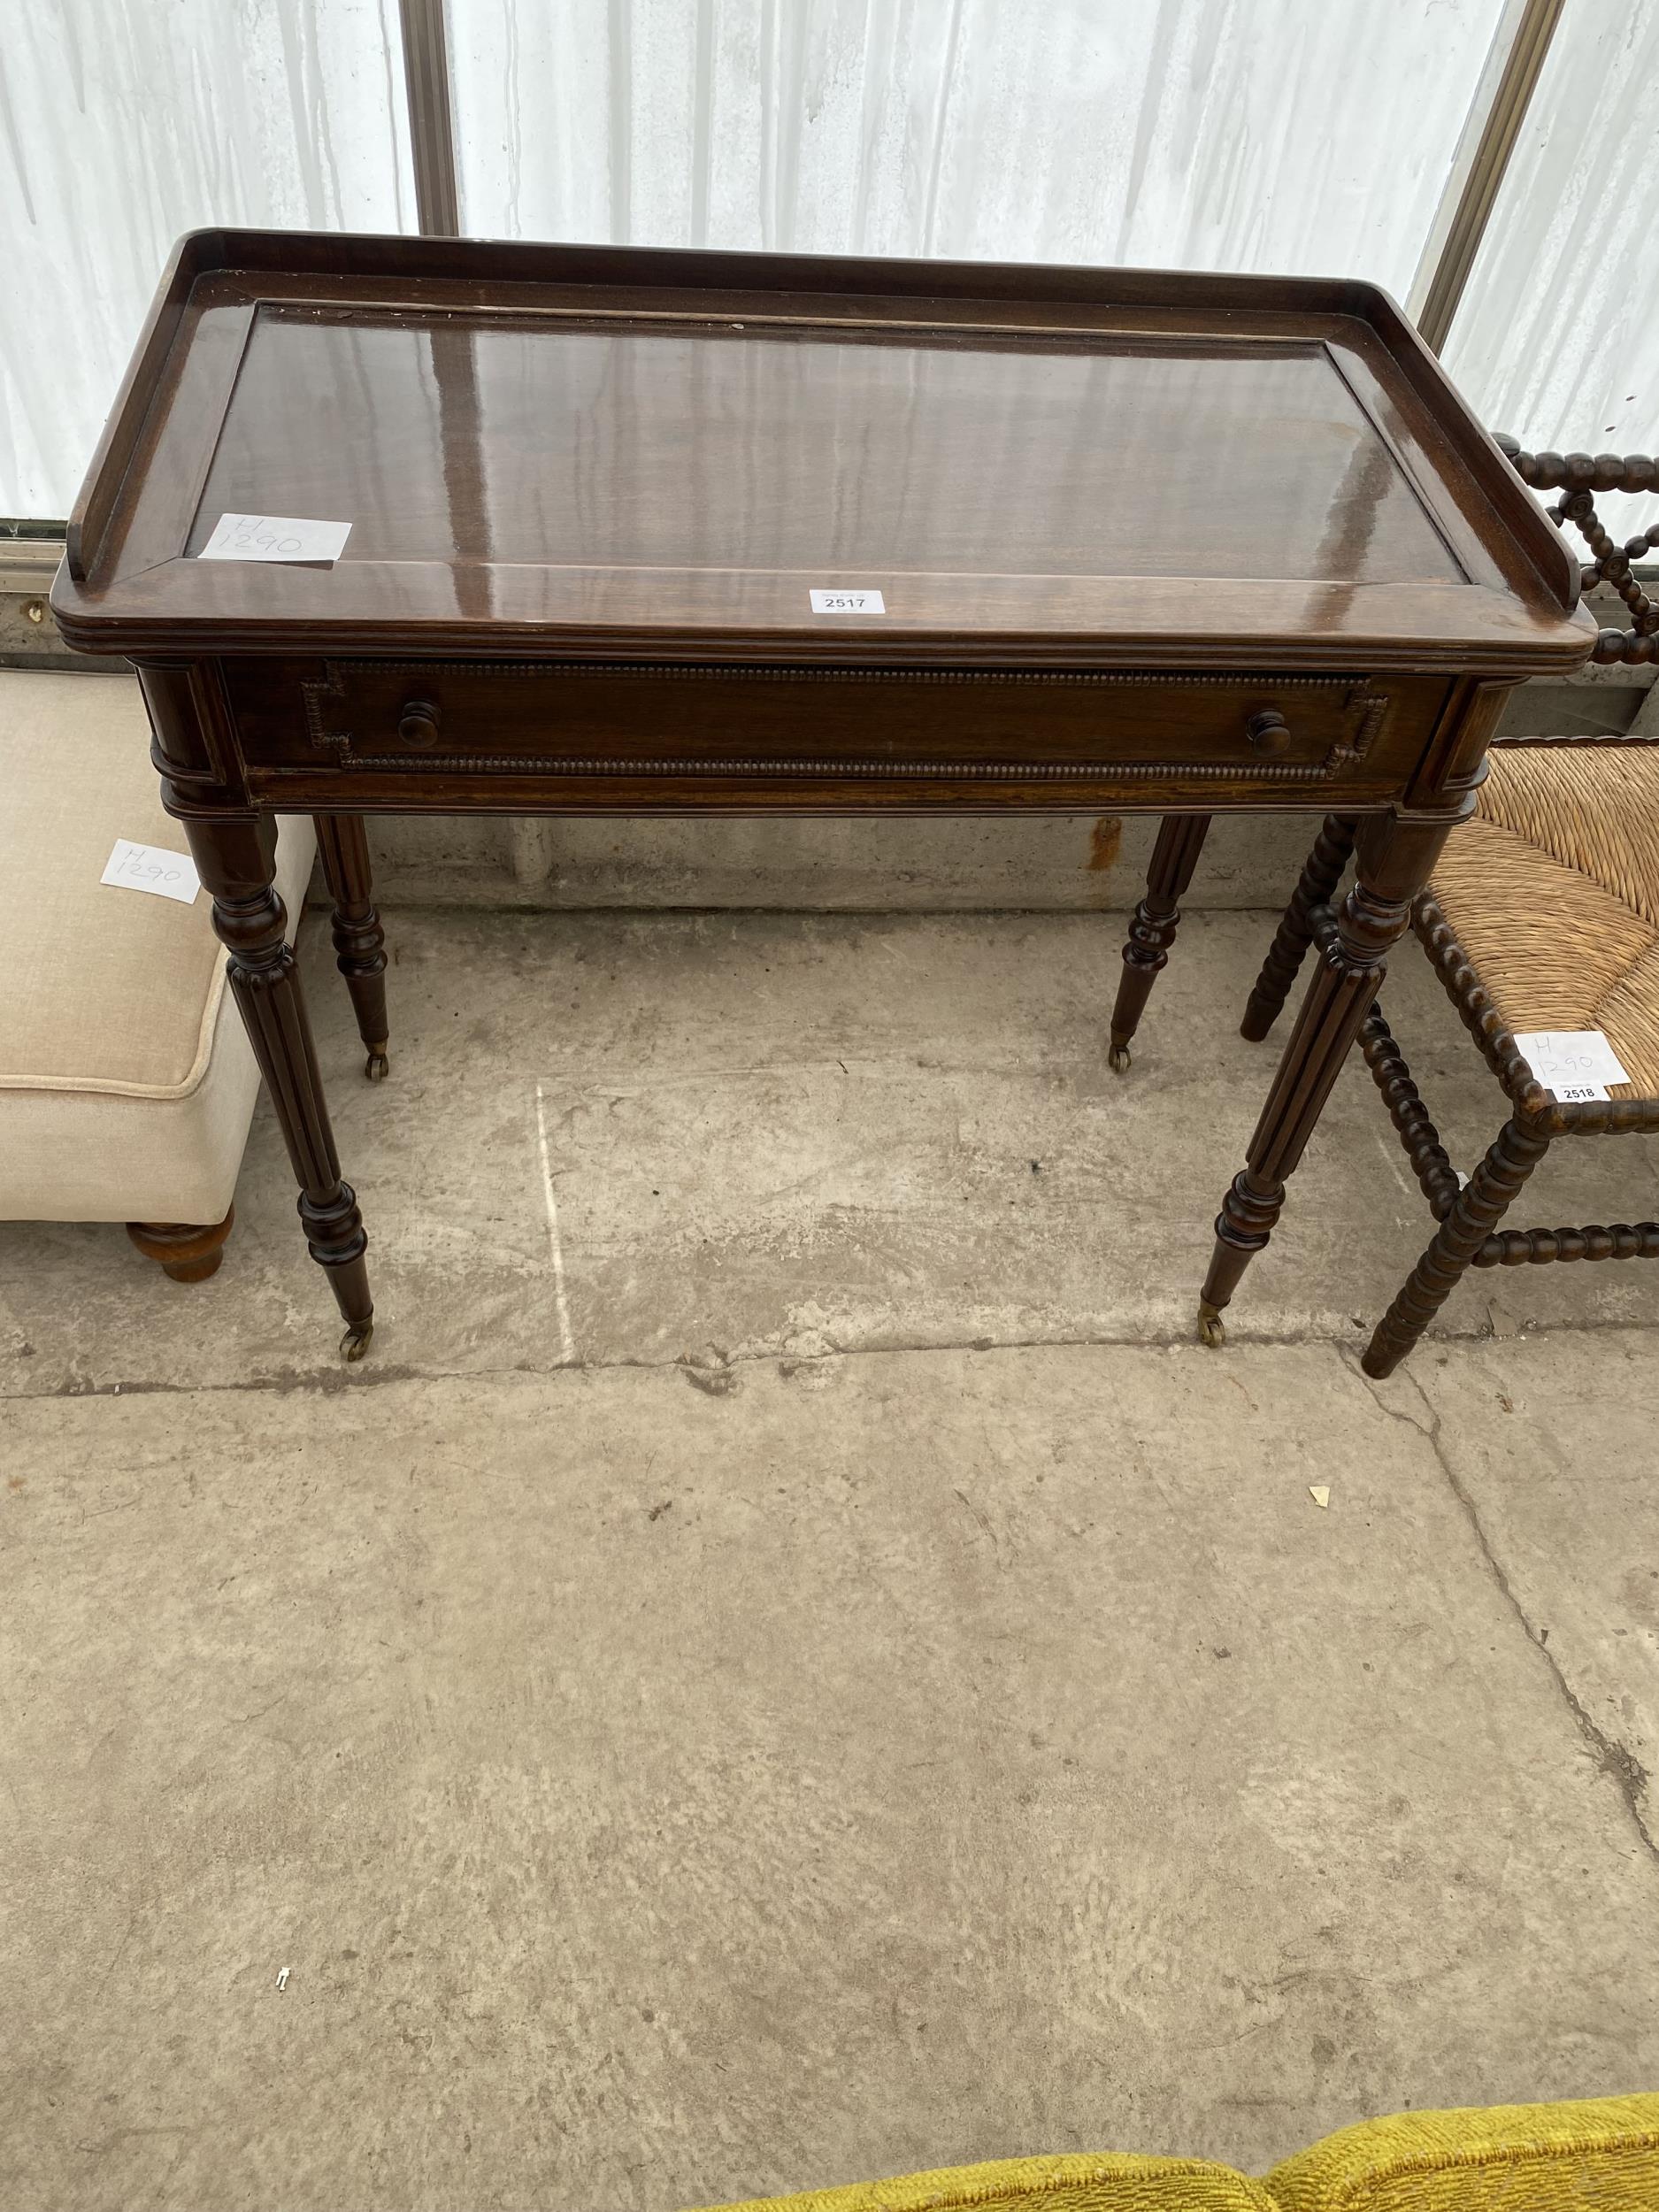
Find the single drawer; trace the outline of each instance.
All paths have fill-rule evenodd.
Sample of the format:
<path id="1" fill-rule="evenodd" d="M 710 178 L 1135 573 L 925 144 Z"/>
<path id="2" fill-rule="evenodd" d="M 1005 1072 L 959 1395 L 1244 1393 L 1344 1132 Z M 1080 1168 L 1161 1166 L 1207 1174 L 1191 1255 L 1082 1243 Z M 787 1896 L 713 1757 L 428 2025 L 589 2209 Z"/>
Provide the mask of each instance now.
<path id="1" fill-rule="evenodd" d="M 1403 679 L 1376 686 L 1355 675 L 1183 674 L 1163 672 L 979 671 L 367 660 L 308 663 L 228 662 L 225 670 L 245 759 L 266 792 L 301 774 L 353 785 L 386 778 L 400 788 L 447 781 L 544 784 L 551 804 L 565 788 L 579 805 L 606 787 L 628 787 L 628 805 L 679 803 L 795 791 L 808 807 L 868 784 L 872 803 L 893 803 L 895 784 L 949 804 L 965 789 L 1032 803 L 1082 803 L 1101 782 L 1249 795 L 1273 785 L 1310 793 L 1394 788 L 1420 750 L 1447 689 L 1444 679 Z"/>

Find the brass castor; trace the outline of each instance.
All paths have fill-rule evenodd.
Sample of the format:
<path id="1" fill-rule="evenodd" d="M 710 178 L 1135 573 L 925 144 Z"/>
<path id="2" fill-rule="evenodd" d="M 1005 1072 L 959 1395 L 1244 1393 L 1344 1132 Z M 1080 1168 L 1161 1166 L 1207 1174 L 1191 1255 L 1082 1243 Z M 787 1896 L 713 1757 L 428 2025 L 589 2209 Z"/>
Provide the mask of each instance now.
<path id="1" fill-rule="evenodd" d="M 365 1071 L 367 1080 L 376 1082 L 385 1079 L 388 1074 L 389 1065 L 386 1040 L 367 1048 Z"/>
<path id="2" fill-rule="evenodd" d="M 360 1324 L 354 1324 L 347 1328 L 340 1340 L 340 1351 L 344 1360 L 350 1364 L 361 1362 L 367 1351 L 374 1331 L 372 1318 Z"/>
<path id="3" fill-rule="evenodd" d="M 1109 1056 L 1110 1065 L 1113 1071 L 1120 1073 L 1127 1071 L 1133 1064 L 1129 1043 L 1114 1040 L 1111 1044 Z"/>
<path id="4" fill-rule="evenodd" d="M 1201 1340 L 1210 1348 L 1217 1348 L 1224 1346 L 1226 1340 L 1225 1325 L 1220 1310 L 1208 1301 L 1201 1298 L 1199 1302 L 1198 1325 Z"/>

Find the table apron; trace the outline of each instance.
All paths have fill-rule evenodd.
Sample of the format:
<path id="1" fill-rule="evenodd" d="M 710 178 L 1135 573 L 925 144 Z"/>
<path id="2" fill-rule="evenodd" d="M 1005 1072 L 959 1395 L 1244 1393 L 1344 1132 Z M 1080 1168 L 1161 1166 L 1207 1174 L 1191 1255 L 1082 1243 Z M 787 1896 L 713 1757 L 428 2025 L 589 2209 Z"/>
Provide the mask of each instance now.
<path id="1" fill-rule="evenodd" d="M 1386 803 L 1408 784 L 1453 689 L 1448 678 L 1333 673 L 898 670 L 448 660 L 279 660 L 250 657 L 223 662 L 223 690 L 244 784 L 255 802 L 288 810 L 684 812 L 1160 809 L 1364 808 Z"/>

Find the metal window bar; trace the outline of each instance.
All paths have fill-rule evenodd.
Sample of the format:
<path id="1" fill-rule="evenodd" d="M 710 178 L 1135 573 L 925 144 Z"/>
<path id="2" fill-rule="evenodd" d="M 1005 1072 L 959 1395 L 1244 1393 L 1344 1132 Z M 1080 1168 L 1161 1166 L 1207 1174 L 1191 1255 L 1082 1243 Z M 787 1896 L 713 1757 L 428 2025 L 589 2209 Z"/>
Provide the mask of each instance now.
<path id="1" fill-rule="evenodd" d="M 418 219 L 422 234 L 460 236 L 460 201 L 449 62 L 448 27 L 444 0 L 399 0 L 407 107 L 415 180 Z"/>

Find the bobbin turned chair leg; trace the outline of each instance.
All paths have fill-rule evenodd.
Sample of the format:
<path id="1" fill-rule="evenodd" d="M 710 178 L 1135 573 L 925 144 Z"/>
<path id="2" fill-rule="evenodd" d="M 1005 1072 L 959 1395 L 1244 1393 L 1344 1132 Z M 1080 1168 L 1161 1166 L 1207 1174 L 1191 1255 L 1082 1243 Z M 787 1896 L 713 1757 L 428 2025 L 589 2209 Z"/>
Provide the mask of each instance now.
<path id="1" fill-rule="evenodd" d="M 1211 820 L 1209 816 L 1170 816 L 1162 820 L 1148 872 L 1146 892 L 1135 909 L 1123 955 L 1123 970 L 1110 1021 L 1110 1066 L 1120 1073 L 1131 1066 L 1130 1047 L 1157 974 L 1165 966 L 1180 918 L 1179 902 L 1190 886 Z"/>
<path id="2" fill-rule="evenodd" d="M 1436 1218 L 1444 1219 L 1454 1209 L 1461 1187 L 1458 1177 L 1399 1047 L 1379 1005 L 1374 1004 L 1360 1033 L 1360 1048 L 1420 1186 Z"/>
<path id="3" fill-rule="evenodd" d="M 1548 1150 L 1549 1141 L 1530 1119 L 1517 1114 L 1506 1124 L 1467 1187 L 1461 1191 L 1436 1235 L 1376 1329 L 1361 1363 L 1365 1374 L 1379 1379 L 1391 1373 L 1413 1347 L 1463 1276 Z"/>
<path id="4" fill-rule="evenodd" d="M 1453 1208 L 1462 1185 L 1378 1000 L 1373 1002 L 1358 1034 L 1359 1047 L 1435 1218 L 1443 1220 Z M 1317 906 L 1310 911 L 1309 925 L 1313 941 L 1324 952 L 1336 934 L 1336 918 L 1330 907 Z"/>
<path id="5" fill-rule="evenodd" d="M 388 1071 L 385 933 L 372 897 L 372 867 L 365 824 L 361 815 L 317 814 L 313 818 L 326 882 L 333 900 L 332 934 L 339 970 L 346 980 L 366 1054 L 365 1075 L 372 1081 L 383 1079 Z"/>
<path id="6" fill-rule="evenodd" d="M 211 1278 L 219 1268 L 225 1243 L 234 1225 L 234 1205 L 218 1224 L 204 1225 L 169 1223 L 131 1222 L 126 1225 L 128 1238 L 142 1254 L 157 1263 L 170 1279 L 183 1284 L 195 1284 Z"/>
<path id="7" fill-rule="evenodd" d="M 1313 914 L 1330 904 L 1354 849 L 1357 825 L 1353 818 L 1333 815 L 1326 817 L 1282 918 L 1247 1005 L 1240 1032 L 1248 1041 L 1263 1041 L 1284 1006 L 1313 936 Z"/>

